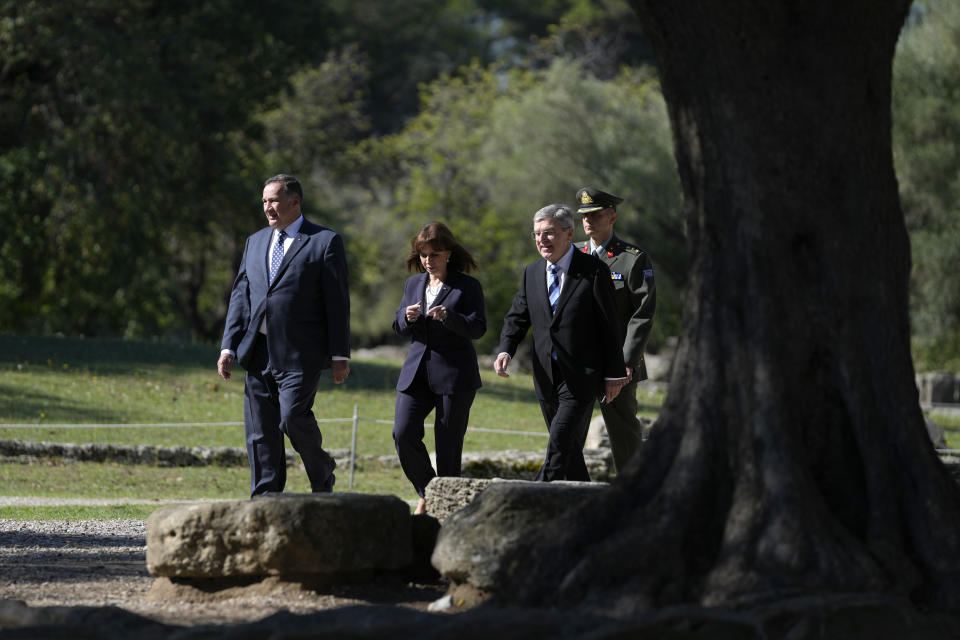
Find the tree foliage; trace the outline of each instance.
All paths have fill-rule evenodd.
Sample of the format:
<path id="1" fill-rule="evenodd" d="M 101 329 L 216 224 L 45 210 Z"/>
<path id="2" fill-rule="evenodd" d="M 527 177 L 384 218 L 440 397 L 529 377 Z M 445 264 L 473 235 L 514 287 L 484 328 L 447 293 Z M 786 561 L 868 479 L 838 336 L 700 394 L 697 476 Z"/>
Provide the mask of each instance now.
<path id="1" fill-rule="evenodd" d="M 356 309 L 354 327 L 358 345 L 387 339 L 409 238 L 424 221 L 445 219 L 480 260 L 493 324 L 483 349 L 495 340 L 497 318 L 509 303 L 519 266 L 535 256 L 526 234 L 532 212 L 548 201 L 570 201 L 577 187 L 590 184 L 626 197 L 616 230 L 651 253 L 661 285 L 652 348 L 677 333 L 686 266 L 678 187 L 659 85 L 649 65 L 650 47 L 625 0 L 451 0 L 295 2 L 110 0 L 0 1 L 0 219 L 8 232 L 0 241 L 0 329 L 40 333 L 217 338 L 243 237 L 263 224 L 258 204 L 261 180 L 282 170 L 305 178 L 307 214 L 343 232 L 349 245 Z M 952 266 L 960 255 L 957 237 L 957 10 L 953 3 L 917 2 L 897 57 L 894 111 L 896 158 L 914 258 L 911 308 L 916 351 L 927 365 L 960 368 L 960 280 Z"/>
<path id="2" fill-rule="evenodd" d="M 680 200 L 666 114 L 656 81 L 645 72 L 628 71 L 608 82 L 595 78 L 571 61 L 557 59 L 548 69 L 501 72 L 474 64 L 423 88 L 420 113 L 398 134 L 360 143 L 351 155 L 354 161 L 342 177 L 338 194 L 350 194 L 345 206 L 353 213 L 343 222 L 348 244 L 360 249 L 352 252 L 352 296 L 359 301 L 353 321 L 354 330 L 371 339 L 386 339 L 402 286 L 404 260 L 410 249 L 407 240 L 426 222 L 443 219 L 478 260 L 492 329 L 481 343 L 481 350 L 497 343 L 499 324 L 515 293 L 522 265 L 537 257 L 530 235 L 533 212 L 549 202 L 571 202 L 577 189 L 587 184 L 600 185 L 627 198 L 617 228 L 623 236 L 648 248 L 656 261 L 663 256 L 659 273 L 662 294 L 654 347 L 679 324 L 679 293 L 685 267 L 684 248 L 680 226 Z"/>
<path id="3" fill-rule="evenodd" d="M 915 355 L 921 368 L 941 368 L 960 370 L 960 278 L 956 269 L 960 262 L 960 129 L 960 6 L 954 2 L 929 2 L 915 5 L 912 20 L 902 33 L 894 68 L 894 150 L 902 203 L 911 239 L 913 268 L 911 279 L 911 317 Z"/>
<path id="4" fill-rule="evenodd" d="M 97 0 L 90 2 L 4 2 L 0 34 L 4 60 L 0 118 L 0 214 L 9 233 L 0 242 L 0 321 L 7 329 L 42 332 L 58 331 L 94 335 L 153 335 L 190 325 L 201 337 L 213 337 L 221 310 L 223 275 L 230 271 L 237 243 L 232 234 L 234 215 L 252 196 L 247 174 L 263 171 L 241 152 L 252 108 L 273 98 L 286 81 L 287 60 L 295 46 L 323 16 L 319 11 L 301 9 L 301 4 L 281 1 L 261 3 L 222 0 L 203 3 Z M 285 14 L 293 24 L 273 18 Z"/>

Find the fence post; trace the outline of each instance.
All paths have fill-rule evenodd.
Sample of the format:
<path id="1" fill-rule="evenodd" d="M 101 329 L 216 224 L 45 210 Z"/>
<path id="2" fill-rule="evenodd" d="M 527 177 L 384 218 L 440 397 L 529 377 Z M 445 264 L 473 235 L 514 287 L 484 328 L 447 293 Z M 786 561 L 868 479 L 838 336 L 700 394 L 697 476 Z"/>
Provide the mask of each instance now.
<path id="1" fill-rule="evenodd" d="M 357 435 L 359 418 L 358 417 L 358 405 L 355 404 L 354 407 L 352 423 L 352 440 L 350 456 L 350 469 L 349 488 L 352 489 L 354 485 L 354 478 L 355 460 L 357 444 Z"/>

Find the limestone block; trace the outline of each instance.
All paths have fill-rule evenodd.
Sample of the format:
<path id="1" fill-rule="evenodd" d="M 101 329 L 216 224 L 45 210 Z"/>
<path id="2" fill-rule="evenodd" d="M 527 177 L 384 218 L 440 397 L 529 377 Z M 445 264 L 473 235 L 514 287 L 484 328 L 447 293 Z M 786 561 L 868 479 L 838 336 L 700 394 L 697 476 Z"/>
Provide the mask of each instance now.
<path id="1" fill-rule="evenodd" d="M 925 417 L 925 424 L 928 435 L 933 445 L 937 449 L 946 449 L 948 445 L 946 441 L 944 428 L 938 423 L 928 417 Z"/>
<path id="2" fill-rule="evenodd" d="M 545 453 L 528 451 L 507 450 L 498 451 L 465 452 L 462 457 L 461 470 L 462 475 L 473 478 L 504 478 L 532 480 L 543 463 Z"/>
<path id="3" fill-rule="evenodd" d="M 502 481 L 491 483 L 468 505 L 448 517 L 441 528 L 432 557 L 432 564 L 441 574 L 456 584 L 463 583 L 482 591 L 490 591 L 502 577 L 503 552 L 529 530 L 575 507 L 583 501 L 597 497 L 608 485 L 603 483 Z"/>
<path id="4" fill-rule="evenodd" d="M 960 402 L 960 378 L 949 372 L 927 372 L 916 375 L 917 385 L 921 404 L 946 404 Z"/>
<path id="5" fill-rule="evenodd" d="M 147 521 L 147 567 L 152 575 L 170 577 L 220 577 L 323 573 L 330 574 L 401 569 L 412 561 L 412 539 L 409 506 L 394 496 L 334 493 L 330 494 L 284 494 L 247 500 L 170 506 L 156 510 Z"/>
<path id="6" fill-rule="evenodd" d="M 472 478 L 533 480 L 544 462 L 544 452 L 508 450 L 499 451 L 465 452 L 462 457 L 461 475 Z M 605 481 L 609 479 L 613 466 L 612 456 L 609 448 L 587 448 L 583 450 L 585 463 L 592 480 Z"/>
<path id="7" fill-rule="evenodd" d="M 610 448 L 609 436 L 606 428 L 604 419 L 602 415 L 594 416 L 589 424 L 585 447 L 593 449 L 602 448 Z"/>
<path id="8" fill-rule="evenodd" d="M 426 512 L 442 523 L 453 513 L 471 503 L 478 494 L 490 485 L 493 480 L 484 478 L 452 477 L 441 477 L 437 476 L 430 480 L 425 490 Z"/>

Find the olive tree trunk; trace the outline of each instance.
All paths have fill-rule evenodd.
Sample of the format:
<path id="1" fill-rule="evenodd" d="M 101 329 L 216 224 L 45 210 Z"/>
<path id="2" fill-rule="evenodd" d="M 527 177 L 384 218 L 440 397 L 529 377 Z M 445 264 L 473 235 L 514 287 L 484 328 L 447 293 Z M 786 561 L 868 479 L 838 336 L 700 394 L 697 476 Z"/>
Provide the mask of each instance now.
<path id="1" fill-rule="evenodd" d="M 740 606 L 802 593 L 898 592 L 938 606 L 956 606 L 960 579 L 960 492 L 936 456 L 924 428 L 909 349 L 908 299 L 909 247 L 892 163 L 890 102 L 892 58 L 910 0 L 787 1 L 727 0 L 720 2 L 632 0 L 654 48 L 673 127 L 692 263 L 681 338 L 667 399 L 648 444 L 604 498 L 547 525 L 516 551 L 503 596 L 538 605 L 583 605 L 623 614 L 675 603 Z"/>

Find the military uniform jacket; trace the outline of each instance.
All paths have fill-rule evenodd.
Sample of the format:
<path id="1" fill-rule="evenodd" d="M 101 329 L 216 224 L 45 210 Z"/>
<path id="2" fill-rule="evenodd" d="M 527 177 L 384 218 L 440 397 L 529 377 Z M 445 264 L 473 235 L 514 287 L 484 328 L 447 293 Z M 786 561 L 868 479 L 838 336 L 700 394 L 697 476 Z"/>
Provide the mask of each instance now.
<path id="1" fill-rule="evenodd" d="M 623 355 L 625 363 L 634 370 L 633 376 L 634 380 L 644 380 L 647 376 L 644 359 L 644 348 L 652 328 L 655 305 L 655 283 L 652 263 L 645 251 L 613 235 L 599 258 L 608 266 L 614 289 L 618 315 L 625 330 L 625 339 L 623 347 Z M 585 254 L 590 252 L 590 241 L 575 244 L 577 249 Z"/>

